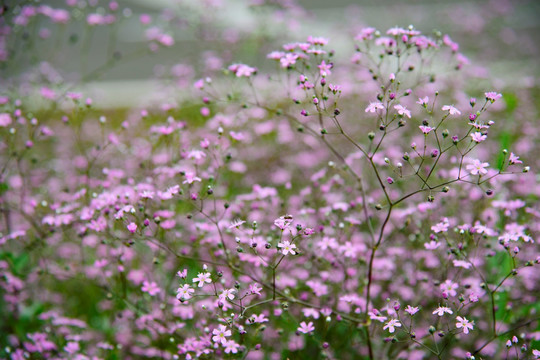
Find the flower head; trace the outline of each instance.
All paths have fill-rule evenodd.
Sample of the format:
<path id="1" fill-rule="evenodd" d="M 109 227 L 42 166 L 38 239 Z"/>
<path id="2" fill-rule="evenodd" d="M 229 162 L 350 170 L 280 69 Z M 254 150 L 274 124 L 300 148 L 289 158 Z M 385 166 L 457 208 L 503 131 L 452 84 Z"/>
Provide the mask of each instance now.
<path id="1" fill-rule="evenodd" d="M 135 223 L 131 222 L 127 227 L 128 231 L 132 232 L 130 233 L 135 233 L 137 229 L 137 225 Z"/>
<path id="2" fill-rule="evenodd" d="M 394 333 L 396 327 L 400 327 L 402 326 L 398 319 L 391 319 L 391 320 L 387 322 L 383 328 L 383 330 L 389 329 L 387 330 L 391 333 Z"/>
<path id="3" fill-rule="evenodd" d="M 306 322 L 301 322 L 300 325 L 300 327 L 298 327 L 297 331 L 302 333 L 307 334 L 314 331 L 315 329 L 314 325 L 313 327 L 313 322 L 310 322 L 306 324 Z"/>
<path id="4" fill-rule="evenodd" d="M 489 166 L 489 163 L 485 162 L 481 162 L 480 160 L 476 159 L 474 159 L 470 164 L 466 166 L 466 169 L 470 171 L 471 175 L 484 175 L 488 173 L 487 169 L 484 169 Z"/>
<path id="5" fill-rule="evenodd" d="M 470 321 L 463 317 L 459 316 L 457 316 L 456 319 L 457 320 L 456 327 L 459 328 L 463 328 L 463 332 L 464 334 L 468 334 L 469 332 L 469 330 L 473 330 L 473 323 L 470 322 Z"/>
<path id="6" fill-rule="evenodd" d="M 453 314 L 453 312 L 450 308 L 446 307 L 439 306 L 434 312 L 433 310 L 433 314 L 437 314 L 438 316 L 442 316 L 446 313 L 451 314 Z"/>
<path id="7" fill-rule="evenodd" d="M 406 109 L 407 108 L 399 104 L 394 106 L 394 109 L 396 109 L 399 115 L 404 116 L 408 116 L 406 117 L 411 118 L 411 114 L 410 110 Z"/>
<path id="8" fill-rule="evenodd" d="M 194 283 L 197 282 L 198 282 L 198 287 L 203 287 L 205 283 L 211 283 L 211 274 L 208 272 L 204 273 L 198 273 L 197 277 L 192 280 Z"/>
<path id="9" fill-rule="evenodd" d="M 450 115 L 461 115 L 461 112 L 456 108 L 452 105 L 444 105 L 442 108 L 443 111 L 448 111 Z"/>
<path id="10" fill-rule="evenodd" d="M 154 282 L 143 281 L 143 285 L 141 289 L 143 292 L 147 292 L 150 296 L 154 296 L 160 292 L 161 290 L 158 285 Z"/>
<path id="11" fill-rule="evenodd" d="M 189 286 L 191 285 L 185 284 L 184 285 L 177 289 L 177 293 L 176 298 L 179 300 L 186 300 L 190 299 L 195 291 L 194 289 Z"/>
<path id="12" fill-rule="evenodd" d="M 419 311 L 419 307 L 412 307 L 411 305 L 407 305 L 406 309 L 405 310 L 408 314 L 412 316 L 418 312 Z"/>
<path id="13" fill-rule="evenodd" d="M 233 340 L 228 340 L 224 342 L 221 344 L 225 347 L 224 352 L 228 354 L 228 353 L 232 353 L 234 354 L 238 353 L 238 348 L 241 346 L 238 344 Z"/>
<path id="14" fill-rule="evenodd" d="M 280 248 L 283 255 L 288 255 L 286 254 L 290 253 L 293 255 L 297 254 L 295 253 L 297 252 L 293 249 L 296 249 L 296 245 L 294 244 L 292 244 L 288 241 L 284 241 L 277 244 L 278 248 Z"/>
<path id="15" fill-rule="evenodd" d="M 487 135 L 483 135 L 483 134 L 479 132 L 475 132 L 470 135 L 473 141 L 477 143 L 479 143 L 483 141 L 487 138 Z"/>
<path id="16" fill-rule="evenodd" d="M 323 60 L 319 66 L 318 64 L 319 72 L 320 70 L 320 75 L 324 77 L 331 74 L 331 69 L 333 66 L 333 64 L 331 63 L 326 64 L 324 60 Z"/>
<path id="17" fill-rule="evenodd" d="M 430 132 L 434 129 L 428 126 L 421 125 L 420 127 L 419 125 L 420 130 L 426 135 L 430 133 Z"/>
<path id="18" fill-rule="evenodd" d="M 496 101 L 498 99 L 502 97 L 502 94 L 494 92 L 486 92 L 485 94 L 486 100 L 490 101 L 492 103 Z"/>
<path id="19" fill-rule="evenodd" d="M 419 98 L 419 100 L 415 102 L 423 107 L 427 107 L 429 101 L 429 97 L 427 96 L 423 97 L 425 98 Z"/>
<path id="20" fill-rule="evenodd" d="M 519 161 L 519 156 L 515 155 L 514 153 L 510 153 L 509 160 L 509 164 L 512 165 L 517 164 L 521 164 L 523 163 L 520 159 Z"/>
<path id="21" fill-rule="evenodd" d="M 226 326 L 220 324 L 218 329 L 214 329 L 212 333 L 213 335 L 212 340 L 217 343 L 220 343 L 224 345 L 227 341 L 226 337 L 230 337 L 232 333 L 230 329 L 229 331 Z"/>
<path id="22" fill-rule="evenodd" d="M 365 112 L 369 112 L 374 113 L 378 110 L 384 110 L 384 106 L 382 103 L 378 102 L 370 102 L 370 104 L 366 107 Z"/>

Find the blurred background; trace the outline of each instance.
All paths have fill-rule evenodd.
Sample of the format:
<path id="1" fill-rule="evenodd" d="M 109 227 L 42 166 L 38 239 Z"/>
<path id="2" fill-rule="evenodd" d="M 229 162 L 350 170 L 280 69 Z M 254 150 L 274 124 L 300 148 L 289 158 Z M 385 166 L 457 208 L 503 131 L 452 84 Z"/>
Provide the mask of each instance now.
<path id="1" fill-rule="evenodd" d="M 90 0 L 4 1 L 3 21 L 9 22 L 21 17 L 25 5 L 40 6 L 68 10 L 70 19 L 66 23 L 51 21 L 43 16 L 33 16 L 29 21 L 18 21 L 4 41 L 10 54 L 9 61 L 0 64 L 1 91 L 12 91 L 36 77 L 35 71 L 48 74 L 52 84 L 66 83 L 77 84 L 77 90 L 94 92 L 101 106 L 131 106 L 159 91 L 164 80 L 175 83 L 178 90 L 189 87 L 194 79 L 211 75 L 233 63 L 240 62 L 270 70 L 274 63 L 266 58 L 266 54 L 287 42 L 302 41 L 309 35 L 327 37 L 336 53 L 336 59 L 347 59 L 354 49 L 353 38 L 362 27 L 371 26 L 383 31 L 395 26 L 405 27 L 411 24 L 427 35 L 437 30 L 450 35 L 460 46 L 459 50 L 470 60 L 470 67 L 477 78 L 494 78 L 495 86 L 533 87 L 537 84 L 540 73 L 540 0 L 480 0 L 476 1 L 414 0 L 405 1 L 377 0 L 297 0 L 121 0 L 117 2 Z M 164 34 L 169 36 L 165 44 L 156 44 L 155 38 Z M 97 14 L 97 18 L 88 17 Z"/>

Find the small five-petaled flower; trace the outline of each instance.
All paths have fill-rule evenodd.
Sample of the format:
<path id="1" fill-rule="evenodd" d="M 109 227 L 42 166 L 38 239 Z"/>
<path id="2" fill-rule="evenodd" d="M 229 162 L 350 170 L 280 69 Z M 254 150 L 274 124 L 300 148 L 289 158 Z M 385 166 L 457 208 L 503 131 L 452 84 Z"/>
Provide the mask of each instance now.
<path id="1" fill-rule="evenodd" d="M 473 330 L 473 323 L 470 322 L 470 321 L 463 317 L 459 316 L 456 317 L 457 322 L 456 324 L 456 328 L 462 328 L 464 334 L 468 334 L 469 333 L 469 329 L 472 330 Z"/>
<path id="2" fill-rule="evenodd" d="M 299 332 L 306 334 L 313 332 L 315 329 L 314 325 L 313 327 L 313 322 L 310 322 L 306 324 L 306 322 L 301 322 L 300 325 L 297 330 Z"/>
<path id="3" fill-rule="evenodd" d="M 284 241 L 277 244 L 278 248 L 280 248 L 283 255 L 288 255 L 286 254 L 290 253 L 293 255 L 297 254 L 295 253 L 297 252 L 293 249 L 296 249 L 296 245 L 294 244 L 292 244 L 288 241 Z"/>
<path id="4" fill-rule="evenodd" d="M 198 282 L 198 287 L 203 287 L 205 283 L 211 283 L 211 274 L 207 272 L 205 273 L 198 273 L 197 277 L 192 279 L 193 283 Z"/>
<path id="5" fill-rule="evenodd" d="M 391 333 L 394 333 L 396 327 L 400 327 L 402 326 L 398 319 L 391 319 L 391 320 L 387 322 L 383 328 L 383 330 L 389 329 L 387 330 Z"/>
<path id="6" fill-rule="evenodd" d="M 439 306 L 434 312 L 433 310 L 433 314 L 437 314 L 438 316 L 442 316 L 446 313 L 451 314 L 453 314 L 453 312 L 450 308 L 446 307 Z"/>
<path id="7" fill-rule="evenodd" d="M 222 325 L 219 325 L 219 329 L 214 329 L 212 333 L 213 335 L 212 340 L 217 343 L 220 343 L 224 345 L 227 341 L 226 337 L 230 337 L 232 333 L 230 329 L 229 331 L 226 326 Z"/>

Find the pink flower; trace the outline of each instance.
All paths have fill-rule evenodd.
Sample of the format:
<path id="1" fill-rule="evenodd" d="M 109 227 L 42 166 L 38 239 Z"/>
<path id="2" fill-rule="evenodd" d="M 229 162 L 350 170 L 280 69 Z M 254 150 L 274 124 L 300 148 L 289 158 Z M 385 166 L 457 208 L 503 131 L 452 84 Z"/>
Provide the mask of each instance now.
<path id="1" fill-rule="evenodd" d="M 426 135 L 430 133 L 430 132 L 434 129 L 428 126 L 424 126 L 422 125 L 418 127 L 420 128 L 420 130 Z"/>
<path id="2" fill-rule="evenodd" d="M 450 308 L 446 307 L 443 307 L 439 306 L 434 312 L 433 310 L 433 314 L 437 314 L 438 316 L 442 316 L 446 313 L 451 314 L 453 314 L 453 312 Z"/>
<path id="3" fill-rule="evenodd" d="M 419 307 L 412 307 L 411 305 L 407 305 L 406 309 L 404 310 L 412 316 L 418 312 L 419 311 Z"/>
<path id="4" fill-rule="evenodd" d="M 238 220 L 234 220 L 228 228 L 231 229 L 235 228 L 239 228 L 240 226 L 246 222 L 246 221 L 241 220 L 237 219 Z"/>
<path id="5" fill-rule="evenodd" d="M 219 299 L 223 301 L 229 300 L 233 300 L 235 297 L 236 289 L 232 288 L 231 289 L 227 289 L 222 291 L 223 292 L 219 295 Z"/>
<path id="6" fill-rule="evenodd" d="M 318 64 L 319 72 L 320 70 L 320 75 L 324 77 L 331 74 L 331 71 L 330 71 L 333 66 L 333 64 L 332 63 L 326 64 L 324 60 L 323 60 L 319 66 Z"/>
<path id="7" fill-rule="evenodd" d="M 197 177 L 193 172 L 186 172 L 185 175 L 186 180 L 183 181 L 183 184 L 191 184 L 196 181 L 201 182 L 201 178 Z"/>
<path id="8" fill-rule="evenodd" d="M 194 289 L 189 286 L 191 285 L 185 284 L 184 285 L 177 289 L 177 293 L 176 298 L 179 300 L 186 300 L 190 299 L 195 291 Z"/>
<path id="9" fill-rule="evenodd" d="M 448 218 L 444 218 L 442 221 L 431 227 L 431 230 L 435 233 L 447 232 L 450 225 Z"/>
<path id="10" fill-rule="evenodd" d="M 452 280 L 447 280 L 442 284 L 440 286 L 441 291 L 442 291 L 452 297 L 457 295 L 456 289 L 460 286 L 458 284 L 451 281 Z"/>
<path id="11" fill-rule="evenodd" d="M 394 333 L 396 327 L 400 327 L 402 326 L 398 319 L 392 319 L 388 322 L 387 322 L 383 328 L 383 330 L 389 329 L 387 330 L 391 333 Z"/>
<path id="12" fill-rule="evenodd" d="M 419 98 L 419 100 L 415 102 L 423 107 L 427 107 L 429 101 L 429 97 L 427 96 L 423 97 L 425 98 Z"/>
<path id="13" fill-rule="evenodd" d="M 282 230 L 286 229 L 292 222 L 293 221 L 293 217 L 290 215 L 284 215 L 274 221 L 274 225 L 281 229 Z"/>
<path id="14" fill-rule="evenodd" d="M 270 319 L 266 318 L 264 314 L 258 314 L 260 315 L 253 314 L 248 320 L 251 324 L 268 322 L 269 320 Z"/>
<path id="15" fill-rule="evenodd" d="M 12 122 L 12 119 L 10 114 L 8 113 L 0 113 L 0 127 L 5 127 L 9 126 Z"/>
<path id="16" fill-rule="evenodd" d="M 469 170 L 472 175 L 484 175 L 488 172 L 485 168 L 489 166 L 489 163 L 485 162 L 481 162 L 480 160 L 474 159 L 473 161 L 472 159 L 471 164 L 470 164 L 466 166 L 466 169 Z"/>
<path id="17" fill-rule="evenodd" d="M 485 94 L 486 100 L 490 101 L 492 103 L 496 101 L 498 99 L 502 97 L 502 94 L 494 92 L 486 92 Z"/>
<path id="18" fill-rule="evenodd" d="M 227 330 L 227 327 L 223 325 L 219 325 L 219 329 L 214 329 L 212 333 L 213 335 L 212 340 L 217 343 L 220 343 L 224 345 L 227 341 L 226 337 L 227 337 L 231 336 L 232 332 L 229 330 Z"/>
<path id="19" fill-rule="evenodd" d="M 184 268 L 183 270 L 179 271 L 178 271 L 176 275 L 181 278 L 184 279 L 187 277 L 187 269 Z"/>
<path id="20" fill-rule="evenodd" d="M 469 329 L 472 330 L 473 330 L 473 323 L 470 322 L 470 321 L 463 317 L 459 316 L 457 316 L 456 319 L 457 320 L 456 327 L 459 328 L 463 328 L 463 332 L 464 334 L 468 334 L 469 333 Z"/>
<path id="21" fill-rule="evenodd" d="M 252 294 L 256 294 L 260 296 L 261 295 L 260 291 L 262 290 L 262 286 L 261 288 L 257 283 L 254 283 L 249 285 L 249 292 Z"/>
<path id="22" fill-rule="evenodd" d="M 479 143 L 487 139 L 487 135 L 483 135 L 483 134 L 479 132 L 475 132 L 470 135 L 473 141 L 477 143 Z"/>
<path id="23" fill-rule="evenodd" d="M 301 322 L 300 325 L 300 327 L 298 327 L 297 331 L 302 333 L 307 334 L 314 331 L 315 329 L 314 325 L 313 327 L 313 322 L 310 322 L 306 324 L 306 322 Z"/>
<path id="24" fill-rule="evenodd" d="M 328 43 L 328 39 L 321 37 L 316 37 L 308 36 L 307 41 L 309 43 L 313 45 L 318 45 L 323 46 L 327 44 Z"/>
<path id="25" fill-rule="evenodd" d="M 257 69 L 244 64 L 234 64 L 232 65 L 227 69 L 234 73 L 237 77 L 249 77 L 257 72 Z"/>
<path id="26" fill-rule="evenodd" d="M 461 113 L 458 109 L 451 105 L 444 105 L 442 108 L 443 111 L 449 111 L 449 114 L 452 115 L 461 115 Z"/>
<path id="27" fill-rule="evenodd" d="M 229 340 L 221 343 L 225 347 L 224 352 L 228 354 L 228 353 L 232 353 L 234 354 L 238 353 L 238 348 L 241 346 L 238 344 L 233 340 Z"/>
<path id="28" fill-rule="evenodd" d="M 384 106 L 382 103 L 378 102 L 372 102 L 366 107 L 365 112 L 369 112 L 374 113 L 378 110 L 384 110 Z"/>
<path id="29" fill-rule="evenodd" d="M 278 243 L 277 247 L 282 249 L 281 251 L 283 255 L 288 255 L 286 254 L 290 253 L 293 255 L 297 254 L 296 253 L 294 249 L 296 249 L 296 245 L 294 244 L 292 244 L 288 241 L 285 241 Z"/>
<path id="30" fill-rule="evenodd" d="M 286 54 L 285 56 L 280 59 L 280 61 L 281 67 L 286 68 L 290 67 L 295 64 L 297 59 L 298 59 L 298 55 L 296 54 Z"/>
<path id="31" fill-rule="evenodd" d="M 207 272 L 205 273 L 198 273 L 197 277 L 191 281 L 195 283 L 198 282 L 198 287 L 203 287 L 205 283 L 211 283 L 211 274 Z"/>
<path id="32" fill-rule="evenodd" d="M 406 109 L 407 108 L 399 104 L 394 106 L 394 109 L 396 109 L 399 115 L 404 116 L 408 116 L 406 117 L 411 118 L 411 113 L 410 111 Z"/>
<path id="33" fill-rule="evenodd" d="M 519 161 L 519 156 L 517 156 L 513 153 L 511 153 L 509 157 L 509 165 L 520 164 L 524 163 L 520 160 Z"/>
<path id="34" fill-rule="evenodd" d="M 143 281 L 143 285 L 141 288 L 141 289 L 143 292 L 147 292 L 150 296 L 154 296 L 160 292 L 161 290 L 158 285 L 154 282 Z"/>
<path id="35" fill-rule="evenodd" d="M 329 89 L 335 94 L 339 92 L 341 92 L 341 87 L 342 86 L 338 85 L 329 84 Z"/>
<path id="36" fill-rule="evenodd" d="M 131 222 L 128 226 L 127 224 L 127 228 L 131 233 L 135 233 L 137 229 L 137 225 L 135 223 Z"/>
<path id="37" fill-rule="evenodd" d="M 471 268 L 472 264 L 466 261 L 462 260 L 453 260 L 453 264 L 455 267 L 459 267 L 467 269 Z"/>

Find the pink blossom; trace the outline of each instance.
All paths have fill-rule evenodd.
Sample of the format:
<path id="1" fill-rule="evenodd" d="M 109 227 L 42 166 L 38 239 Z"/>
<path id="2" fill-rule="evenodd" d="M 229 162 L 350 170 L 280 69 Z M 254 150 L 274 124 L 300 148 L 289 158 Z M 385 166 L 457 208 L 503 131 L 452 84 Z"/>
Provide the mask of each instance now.
<path id="1" fill-rule="evenodd" d="M 411 113 L 410 111 L 406 109 L 407 108 L 399 104 L 394 106 L 394 109 L 396 109 L 399 115 L 404 116 L 408 116 L 406 117 L 411 118 Z"/>
<path id="2" fill-rule="evenodd" d="M 315 329 L 314 325 L 313 327 L 313 322 L 305 323 L 307 322 L 301 322 L 300 325 L 297 330 L 298 332 L 306 334 L 313 332 Z"/>
<path id="3" fill-rule="evenodd" d="M 452 105 L 444 105 L 442 108 L 443 111 L 448 111 L 450 115 L 461 115 L 461 112 L 456 108 Z"/>
<path id="4" fill-rule="evenodd" d="M 485 168 L 489 166 L 489 163 L 485 162 L 481 162 L 480 160 L 475 159 L 473 160 L 472 160 L 470 164 L 466 166 L 466 169 L 469 170 L 472 175 L 484 175 L 488 172 Z"/>
<path id="5" fill-rule="evenodd" d="M 282 249 L 281 251 L 283 255 L 288 255 L 286 254 L 290 253 L 293 255 L 297 254 L 296 253 L 294 249 L 296 249 L 296 245 L 295 244 L 291 244 L 290 242 L 285 240 L 285 241 L 278 243 L 278 248 Z"/>
<path id="6" fill-rule="evenodd" d="M 141 289 L 143 292 L 147 292 L 150 296 L 154 296 L 158 294 L 161 290 L 157 284 L 158 283 L 153 282 L 143 281 L 143 285 L 141 288 Z"/>
<path id="7" fill-rule="evenodd" d="M 456 318 L 457 322 L 456 324 L 456 328 L 463 328 L 463 332 L 464 334 L 468 334 L 469 333 L 469 329 L 472 330 L 473 330 L 473 323 L 472 323 L 464 317 L 458 316 Z"/>
<path id="8" fill-rule="evenodd" d="M 333 66 L 333 64 L 332 63 L 326 64 L 324 60 L 323 59 L 320 65 L 318 65 L 318 66 L 320 73 L 320 75 L 324 77 L 330 75 L 331 75 L 331 69 Z"/>
<path id="9" fill-rule="evenodd" d="M 293 217 L 290 215 L 284 215 L 274 221 L 274 225 L 283 230 L 289 227 L 293 220 Z"/>
<path id="10" fill-rule="evenodd" d="M 228 354 L 231 353 L 235 354 L 238 353 L 238 348 L 239 350 L 240 345 L 238 344 L 233 340 L 228 340 L 224 342 L 221 344 L 225 347 L 224 352 Z"/>
<path id="11" fill-rule="evenodd" d="M 502 94 L 494 92 L 486 92 L 485 95 L 486 100 L 490 101 L 492 103 L 496 101 L 498 99 L 502 97 Z"/>
<path id="12" fill-rule="evenodd" d="M 419 125 L 420 130 L 426 135 L 430 133 L 433 129 L 432 127 L 421 125 L 420 127 Z"/>
<path id="13" fill-rule="evenodd" d="M 400 327 L 402 326 L 398 319 L 392 319 L 386 323 L 383 328 L 383 330 L 389 329 L 387 330 L 391 333 L 394 333 L 396 327 Z"/>
<path id="14" fill-rule="evenodd" d="M 208 284 L 212 282 L 211 278 L 211 274 L 208 272 L 204 273 L 198 273 L 197 277 L 193 278 L 192 282 L 196 283 L 197 281 L 198 283 L 198 287 L 202 287 L 206 284 L 204 283 L 208 283 Z"/>
<path id="15" fill-rule="evenodd" d="M 483 135 L 483 134 L 479 132 L 475 132 L 470 135 L 473 141 L 477 143 L 479 143 L 487 139 L 487 135 Z"/>
<path id="16" fill-rule="evenodd" d="M 177 289 L 177 293 L 176 298 L 179 300 L 187 300 L 191 298 L 193 293 L 196 291 L 187 284 L 184 284 L 184 285 Z"/>
<path id="17" fill-rule="evenodd" d="M 9 126 L 12 122 L 12 119 L 10 114 L 8 113 L 0 113 L 0 127 L 5 127 Z"/>
<path id="18" fill-rule="evenodd" d="M 509 158 L 509 165 L 520 164 L 524 163 L 520 160 L 519 161 L 519 156 L 518 156 L 511 152 Z"/>
<path id="19" fill-rule="evenodd" d="M 406 312 L 412 316 L 418 312 L 419 311 L 419 307 L 412 307 L 411 305 L 407 305 L 406 309 L 405 310 Z"/>
<path id="20" fill-rule="evenodd" d="M 220 324 L 218 329 L 214 329 L 212 333 L 213 335 L 212 340 L 217 343 L 220 343 L 224 345 L 227 341 L 226 337 L 228 337 L 232 335 L 232 334 L 231 330 L 228 330 L 226 326 Z"/>
<path id="21" fill-rule="evenodd" d="M 439 306 L 434 312 L 433 310 L 433 314 L 437 314 L 438 316 L 442 316 L 446 313 L 451 314 L 453 314 L 453 312 L 450 308 L 446 307 Z"/>
<path id="22" fill-rule="evenodd" d="M 131 223 L 127 225 L 127 228 L 131 233 L 135 233 L 137 229 L 137 224 L 136 224 L 132 222 Z"/>
<path id="23" fill-rule="evenodd" d="M 383 104 L 379 102 L 372 102 L 366 107 L 365 112 L 369 112 L 373 113 L 377 111 L 378 110 L 383 110 L 385 109 Z"/>
<path id="24" fill-rule="evenodd" d="M 415 102 L 423 107 L 427 107 L 429 101 L 429 97 L 427 96 L 423 97 L 425 98 L 419 98 L 419 100 Z"/>
<path id="25" fill-rule="evenodd" d="M 244 64 L 233 64 L 228 67 L 228 70 L 232 72 L 238 77 L 249 77 L 257 72 L 257 69 Z"/>

